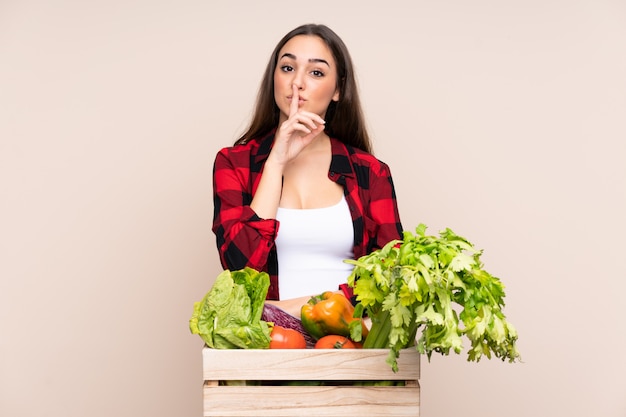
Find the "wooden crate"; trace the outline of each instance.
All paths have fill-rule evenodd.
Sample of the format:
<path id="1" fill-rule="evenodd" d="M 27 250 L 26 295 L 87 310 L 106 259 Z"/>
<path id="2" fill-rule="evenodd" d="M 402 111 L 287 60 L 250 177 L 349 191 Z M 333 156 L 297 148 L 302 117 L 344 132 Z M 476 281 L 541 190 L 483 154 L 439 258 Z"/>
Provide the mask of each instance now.
<path id="1" fill-rule="evenodd" d="M 403 350 L 398 360 L 399 370 L 396 374 L 385 361 L 389 351 L 385 349 L 312 349 L 256 350 L 218 350 L 205 347 L 203 351 L 204 401 L 204 417 L 218 416 L 222 417 L 237 416 L 264 417 L 329 416 L 382 417 L 419 416 L 420 390 L 419 384 L 420 356 L 414 348 Z M 385 380 L 404 381 L 404 386 L 354 386 L 354 381 L 381 381 Z M 278 385 L 275 381 L 326 381 L 320 386 L 294 385 Z M 256 385 L 238 386 L 222 385 L 226 381 L 240 381 L 258 381 Z"/>

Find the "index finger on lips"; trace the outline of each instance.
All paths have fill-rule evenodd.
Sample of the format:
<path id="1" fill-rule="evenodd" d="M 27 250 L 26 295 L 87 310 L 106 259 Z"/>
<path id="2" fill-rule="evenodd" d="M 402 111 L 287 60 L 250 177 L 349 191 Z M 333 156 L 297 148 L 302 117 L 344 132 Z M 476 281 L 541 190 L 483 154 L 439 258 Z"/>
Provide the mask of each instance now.
<path id="1" fill-rule="evenodd" d="M 298 112 L 299 104 L 299 94 L 298 87 L 294 84 L 292 87 L 292 97 L 290 105 L 290 112 L 289 117 L 291 117 L 297 113 Z"/>

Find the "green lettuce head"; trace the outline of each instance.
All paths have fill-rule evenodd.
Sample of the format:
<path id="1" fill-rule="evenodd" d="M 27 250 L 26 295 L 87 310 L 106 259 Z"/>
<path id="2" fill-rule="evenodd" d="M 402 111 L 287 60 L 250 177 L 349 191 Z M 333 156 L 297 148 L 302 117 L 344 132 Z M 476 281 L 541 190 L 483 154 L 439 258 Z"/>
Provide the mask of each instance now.
<path id="1" fill-rule="evenodd" d="M 200 302 L 195 302 L 193 314 L 189 322 L 189 326 L 192 334 L 198 334 L 209 347 L 219 349 L 263 349 L 269 347 L 271 330 L 267 323 L 261 320 L 265 300 L 270 283 L 268 274 L 247 267 L 241 270 L 233 271 L 226 270 L 219 274 L 210 290 Z"/>

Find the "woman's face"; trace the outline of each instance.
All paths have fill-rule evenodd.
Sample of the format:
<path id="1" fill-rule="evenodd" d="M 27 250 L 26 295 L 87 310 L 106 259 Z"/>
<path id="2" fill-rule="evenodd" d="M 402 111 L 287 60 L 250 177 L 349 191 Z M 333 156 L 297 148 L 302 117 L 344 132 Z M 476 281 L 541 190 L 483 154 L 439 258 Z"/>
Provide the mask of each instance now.
<path id="1" fill-rule="evenodd" d="M 337 83 L 337 71 L 335 62 L 330 50 L 320 37 L 312 35 L 299 35 L 290 39 L 279 52 L 277 65 L 274 75 L 274 97 L 280 112 L 279 124 L 285 121 L 289 115 L 290 105 L 293 94 L 293 85 L 298 86 L 299 98 L 299 109 L 315 113 L 324 118 L 328 107 L 331 101 L 336 101 L 340 98 Z"/>

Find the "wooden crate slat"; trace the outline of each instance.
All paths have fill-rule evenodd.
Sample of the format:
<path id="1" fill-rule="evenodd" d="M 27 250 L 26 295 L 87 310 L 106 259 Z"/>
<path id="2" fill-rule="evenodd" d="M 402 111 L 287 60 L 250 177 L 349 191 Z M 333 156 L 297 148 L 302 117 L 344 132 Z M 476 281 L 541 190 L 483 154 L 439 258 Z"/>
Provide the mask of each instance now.
<path id="1" fill-rule="evenodd" d="M 420 386 L 410 387 L 367 387 L 333 386 L 223 386 L 216 387 L 204 386 L 204 417 L 217 416 L 224 417 L 238 416 L 243 417 L 292 417 L 296 416 L 343 417 L 384 417 L 419 417 Z"/>
<path id="2" fill-rule="evenodd" d="M 225 350 L 205 348 L 203 350 L 203 374 L 205 380 L 374 380 L 418 380 L 420 372 L 420 357 L 414 348 L 404 349 L 398 359 L 399 372 L 394 373 L 386 362 L 389 349 L 295 349 L 273 350 L 256 349 L 244 350 Z"/>

